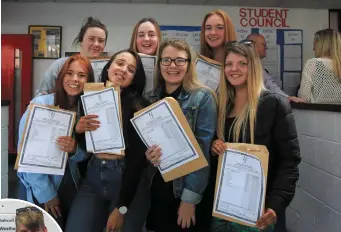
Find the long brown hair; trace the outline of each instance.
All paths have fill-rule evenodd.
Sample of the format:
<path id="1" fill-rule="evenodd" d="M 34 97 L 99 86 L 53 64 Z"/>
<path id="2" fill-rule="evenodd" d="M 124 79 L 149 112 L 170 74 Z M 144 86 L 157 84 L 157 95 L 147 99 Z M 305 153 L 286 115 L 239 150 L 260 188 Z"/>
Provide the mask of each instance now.
<path id="1" fill-rule="evenodd" d="M 159 41 L 158 48 L 162 39 L 162 35 L 159 24 L 157 22 L 154 18 L 143 18 L 136 24 L 133 30 L 133 31 L 130 44 L 130 49 L 135 50 L 133 51 L 138 52 L 137 49 L 136 40 L 139 26 L 143 23 L 148 22 L 152 23 L 154 25 Z M 155 53 L 157 54 L 158 50 L 159 49 L 157 49 Z"/>
<path id="2" fill-rule="evenodd" d="M 57 77 L 55 87 L 53 91 L 55 93 L 54 106 L 58 106 L 62 109 L 68 109 L 70 108 L 68 99 L 68 95 L 65 90 L 63 86 L 63 82 L 64 78 L 67 73 L 69 67 L 72 62 L 78 61 L 82 67 L 86 70 L 86 73 L 88 77 L 87 82 L 90 83 L 94 82 L 94 75 L 92 67 L 90 62 L 88 58 L 87 57 L 83 57 L 79 54 L 77 54 L 70 57 L 69 57 L 62 67 Z M 80 96 L 82 93 L 78 95 Z"/>
<path id="3" fill-rule="evenodd" d="M 235 28 L 230 17 L 227 14 L 227 13 L 220 9 L 216 9 L 206 14 L 202 23 L 200 40 L 201 48 L 201 54 L 212 59 L 214 58 L 212 49 L 207 43 L 205 39 L 205 25 L 208 18 L 213 15 L 217 15 L 221 17 L 223 19 L 224 23 L 225 38 L 225 43 L 236 40 L 236 35 Z"/>

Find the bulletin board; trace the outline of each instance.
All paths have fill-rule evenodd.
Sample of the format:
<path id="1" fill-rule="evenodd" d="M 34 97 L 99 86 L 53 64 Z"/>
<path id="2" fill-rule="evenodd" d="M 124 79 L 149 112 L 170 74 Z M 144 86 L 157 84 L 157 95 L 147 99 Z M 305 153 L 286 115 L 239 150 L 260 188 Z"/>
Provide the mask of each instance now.
<path id="1" fill-rule="evenodd" d="M 303 30 L 299 29 L 287 29 L 265 28 L 237 28 L 236 31 L 238 40 L 246 39 L 247 35 L 252 33 L 261 34 L 265 37 L 268 49 L 266 58 L 262 59 L 263 67 L 268 70 L 271 75 L 275 77 L 277 84 L 282 87 L 283 91 L 290 95 L 295 95 L 300 82 L 301 75 L 303 64 Z"/>
<path id="2" fill-rule="evenodd" d="M 193 50 L 193 51 L 200 52 L 200 48 L 201 48 L 200 44 L 200 40 L 201 26 L 160 26 L 160 27 L 162 34 L 162 38 L 165 39 L 177 39 L 184 40 L 190 45 Z"/>
<path id="3" fill-rule="evenodd" d="M 274 78 L 277 84 L 289 95 L 295 95 L 300 81 L 303 64 L 303 30 L 299 29 L 288 29 L 266 28 L 250 28 L 244 27 L 242 28 L 236 28 L 237 40 L 239 41 L 246 38 L 250 33 L 262 34 L 265 38 L 267 45 L 267 56 L 262 60 L 263 66 Z M 160 26 L 163 39 L 180 39 L 185 40 L 192 47 L 194 51 L 200 52 L 200 40 L 201 26 Z"/>

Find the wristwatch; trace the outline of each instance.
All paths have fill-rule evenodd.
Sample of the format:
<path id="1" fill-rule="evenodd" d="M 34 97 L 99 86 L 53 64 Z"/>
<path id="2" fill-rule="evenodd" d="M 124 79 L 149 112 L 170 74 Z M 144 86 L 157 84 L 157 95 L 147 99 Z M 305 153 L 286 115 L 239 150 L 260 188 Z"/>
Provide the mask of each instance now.
<path id="1" fill-rule="evenodd" d="M 120 214 L 125 215 L 127 212 L 127 207 L 125 206 L 121 206 L 120 208 L 119 206 L 118 212 L 119 210 Z"/>

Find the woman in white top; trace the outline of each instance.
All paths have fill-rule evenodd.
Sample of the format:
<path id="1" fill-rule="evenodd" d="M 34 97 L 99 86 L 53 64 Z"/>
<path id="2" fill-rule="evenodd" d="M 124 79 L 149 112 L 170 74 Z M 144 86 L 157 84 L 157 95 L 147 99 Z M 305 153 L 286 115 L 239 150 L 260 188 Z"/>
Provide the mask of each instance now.
<path id="1" fill-rule="evenodd" d="M 332 29 L 324 29 L 315 33 L 314 44 L 315 57 L 307 61 L 303 70 L 300 88 L 297 96 L 301 98 L 307 102 L 314 103 L 341 103 L 341 37 L 340 33 L 335 31 Z"/>

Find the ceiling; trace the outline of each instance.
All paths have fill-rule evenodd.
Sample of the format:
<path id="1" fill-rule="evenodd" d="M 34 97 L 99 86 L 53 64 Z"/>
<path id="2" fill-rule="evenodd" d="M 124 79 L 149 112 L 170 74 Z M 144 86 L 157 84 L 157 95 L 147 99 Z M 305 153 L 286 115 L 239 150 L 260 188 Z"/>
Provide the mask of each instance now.
<path id="1" fill-rule="evenodd" d="M 94 2 L 117 3 L 143 3 L 166 4 L 175 4 L 198 5 L 219 5 L 238 6 L 261 7 L 273 7 L 296 8 L 306 8 L 329 9 L 341 9 L 341 0 L 264 0 L 260 1 L 250 0 L 2 0 L 2 2 L 57 2 L 64 3 L 69 2 L 87 3 Z"/>

